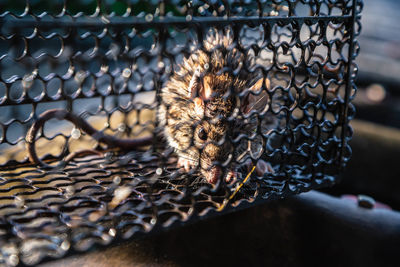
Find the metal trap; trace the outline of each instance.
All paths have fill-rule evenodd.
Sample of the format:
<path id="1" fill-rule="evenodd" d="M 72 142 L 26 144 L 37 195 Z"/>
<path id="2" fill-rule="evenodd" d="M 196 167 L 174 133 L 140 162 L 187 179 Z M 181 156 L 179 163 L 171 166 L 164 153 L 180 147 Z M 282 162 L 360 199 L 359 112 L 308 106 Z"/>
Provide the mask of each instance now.
<path id="1" fill-rule="evenodd" d="M 361 1 L 174 1 L 72 1 L 36 1 L 26 4 L 10 3 L 0 7 L 0 162 L 1 166 L 0 201 L 0 262 L 4 265 L 28 265 L 88 250 L 94 246 L 108 245 L 118 240 L 138 237 L 231 210 L 333 184 L 352 153 L 348 143 L 352 133 L 349 123 L 355 112 L 351 102 L 356 90 L 354 82 L 356 67 L 353 61 L 359 49 L 356 37 L 360 30 Z M 28 130 L 53 109 L 70 114 L 89 123 L 94 129 L 91 133 L 62 116 L 49 117 L 30 137 Z M 104 134 L 124 141 L 150 137 L 151 142 L 133 149 L 125 149 L 103 140 Z M 203 86 L 190 96 L 167 99 L 165 90 L 177 85 Z M 188 112 L 198 112 L 192 107 L 201 108 L 201 118 L 183 121 Z M 219 92 L 214 85 L 207 89 L 207 79 L 222 81 Z M 177 163 L 187 155 L 191 151 L 190 168 Z M 212 127 L 223 129 L 220 137 L 212 139 Z M 179 112 L 170 112 L 178 101 L 186 101 Z M 36 164 L 29 160 L 28 151 L 37 156 Z M 186 127 L 183 137 L 166 131 L 180 131 Z M 211 160 L 210 152 L 226 149 Z M 186 137 L 186 145 L 173 145 L 174 140 L 182 141 Z M 232 102 L 227 110 L 222 110 L 228 100 Z M 257 83 L 260 88 L 250 91 Z M 185 62 L 191 66 L 185 71 Z"/>

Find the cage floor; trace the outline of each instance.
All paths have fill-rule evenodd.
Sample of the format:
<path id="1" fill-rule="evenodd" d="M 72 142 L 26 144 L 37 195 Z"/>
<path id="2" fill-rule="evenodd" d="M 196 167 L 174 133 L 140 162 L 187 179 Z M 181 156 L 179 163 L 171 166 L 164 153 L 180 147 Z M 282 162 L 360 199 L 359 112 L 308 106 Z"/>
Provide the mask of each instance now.
<path id="1" fill-rule="evenodd" d="M 25 264 L 31 265 L 47 259 L 57 258 L 70 254 L 87 250 L 95 245 L 109 245 L 114 241 L 137 237 L 174 227 L 203 218 L 229 211 L 238 206 L 242 207 L 307 190 L 316 185 L 299 186 L 303 183 L 299 180 L 295 191 L 290 191 L 290 187 L 286 183 L 253 177 L 238 190 L 236 189 L 239 183 L 228 186 L 215 187 L 203 181 L 202 177 L 181 173 L 176 167 L 176 158 L 148 152 L 134 152 L 124 155 L 89 156 L 77 158 L 61 169 L 43 170 L 28 165 L 0 170 L 0 238 L 1 246 L 0 263 L 11 265 Z M 325 184 L 331 181 L 326 177 Z"/>

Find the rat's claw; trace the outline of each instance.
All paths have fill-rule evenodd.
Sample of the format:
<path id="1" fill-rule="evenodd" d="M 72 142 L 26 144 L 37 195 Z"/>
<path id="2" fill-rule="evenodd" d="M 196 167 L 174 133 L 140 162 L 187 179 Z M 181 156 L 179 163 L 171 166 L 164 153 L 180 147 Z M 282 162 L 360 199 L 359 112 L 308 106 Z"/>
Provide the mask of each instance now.
<path id="1" fill-rule="evenodd" d="M 259 159 L 256 165 L 256 172 L 258 176 L 263 176 L 265 172 L 266 173 L 274 173 L 274 169 L 272 168 L 271 164 L 261 159 Z"/>
<path id="2" fill-rule="evenodd" d="M 230 170 L 227 174 L 225 179 L 226 183 L 232 183 L 236 180 L 238 175 L 236 171 Z"/>
<path id="3" fill-rule="evenodd" d="M 274 174 L 275 172 L 271 164 L 261 159 L 260 158 L 257 162 L 256 167 L 256 172 L 257 176 L 262 176 L 266 173 L 270 173 Z M 245 162 L 245 166 L 247 167 L 248 172 L 250 172 L 252 168 L 253 165 L 250 159 Z"/>
<path id="4" fill-rule="evenodd" d="M 192 161 L 188 160 L 189 159 L 179 158 L 177 163 L 177 167 L 179 168 L 183 167 L 186 172 L 189 172 L 192 166 L 193 166 Z"/>

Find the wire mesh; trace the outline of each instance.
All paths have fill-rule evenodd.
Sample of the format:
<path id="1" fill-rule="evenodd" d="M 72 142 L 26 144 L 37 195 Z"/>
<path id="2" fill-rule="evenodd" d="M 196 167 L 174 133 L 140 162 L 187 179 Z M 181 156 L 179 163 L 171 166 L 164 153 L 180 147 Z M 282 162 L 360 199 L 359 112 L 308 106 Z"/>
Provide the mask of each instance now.
<path id="1" fill-rule="evenodd" d="M 360 48 L 355 38 L 361 30 L 360 17 L 363 2 L 354 0 L 197 1 L 70 1 L 38 1 L 23 3 L 16 1 L 0 6 L 0 242 L 0 263 L 4 265 L 28 265 L 86 250 L 96 245 L 108 245 L 118 240 L 132 238 L 170 228 L 203 217 L 333 184 L 351 156 L 351 150 L 348 144 L 352 134 L 349 121 L 354 115 L 353 99 L 356 91 L 354 80 L 357 68 L 354 62 Z M 150 139 L 144 146 L 131 147 L 116 145 L 117 140 L 139 140 Z M 84 120 L 95 129 L 89 134 L 77 121 Z M 44 125 L 29 136 L 29 129 L 42 119 Z M 35 164 L 29 158 L 28 143 L 39 159 Z M 104 141 L 103 135 L 114 136 L 109 143 Z M 55 112 L 44 121 L 43 115 Z"/>

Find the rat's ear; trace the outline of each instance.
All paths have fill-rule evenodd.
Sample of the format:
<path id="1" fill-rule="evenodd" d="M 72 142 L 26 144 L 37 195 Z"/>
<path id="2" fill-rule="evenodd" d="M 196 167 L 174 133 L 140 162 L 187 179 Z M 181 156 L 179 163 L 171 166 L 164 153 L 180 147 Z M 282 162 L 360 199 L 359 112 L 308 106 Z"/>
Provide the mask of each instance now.
<path id="1" fill-rule="evenodd" d="M 211 77 L 207 76 L 205 76 L 202 81 L 202 85 L 200 91 L 200 97 L 204 100 L 206 100 L 211 98 L 213 93 L 211 85 Z"/>
<path id="2" fill-rule="evenodd" d="M 197 68 L 193 75 L 189 84 L 188 91 L 188 97 L 191 99 L 195 98 L 198 95 L 201 83 L 200 80 L 200 68 Z"/>
<path id="3" fill-rule="evenodd" d="M 194 106 L 194 110 L 197 115 L 201 118 L 203 117 L 204 113 L 204 100 L 203 102 L 204 96 L 203 98 L 204 91 L 203 86 L 204 88 L 204 82 L 200 79 L 202 79 L 200 73 L 200 68 L 197 68 L 193 75 L 189 84 L 188 93 L 189 93 L 188 97 L 193 100 Z"/>
<path id="4" fill-rule="evenodd" d="M 243 113 L 246 114 L 250 113 L 252 110 L 256 111 L 260 113 L 266 110 L 268 103 L 269 99 L 269 95 L 267 93 L 265 89 L 263 91 L 263 83 L 265 80 L 265 87 L 267 90 L 270 89 L 270 82 L 268 78 L 260 78 L 255 84 L 245 91 L 247 91 L 247 92 L 243 98 L 243 100 L 240 108 Z"/>
<path id="5" fill-rule="evenodd" d="M 202 118 L 204 115 L 204 101 L 199 97 L 197 97 L 193 99 L 194 105 L 194 110 L 198 117 Z"/>
<path id="6" fill-rule="evenodd" d="M 203 100 L 206 100 L 211 98 L 213 91 L 212 93 L 211 82 L 211 78 L 207 76 L 202 77 L 200 71 L 200 67 L 198 67 L 194 73 L 189 84 L 188 92 L 188 96 L 190 99 L 194 99 L 195 97 L 199 97 Z"/>

